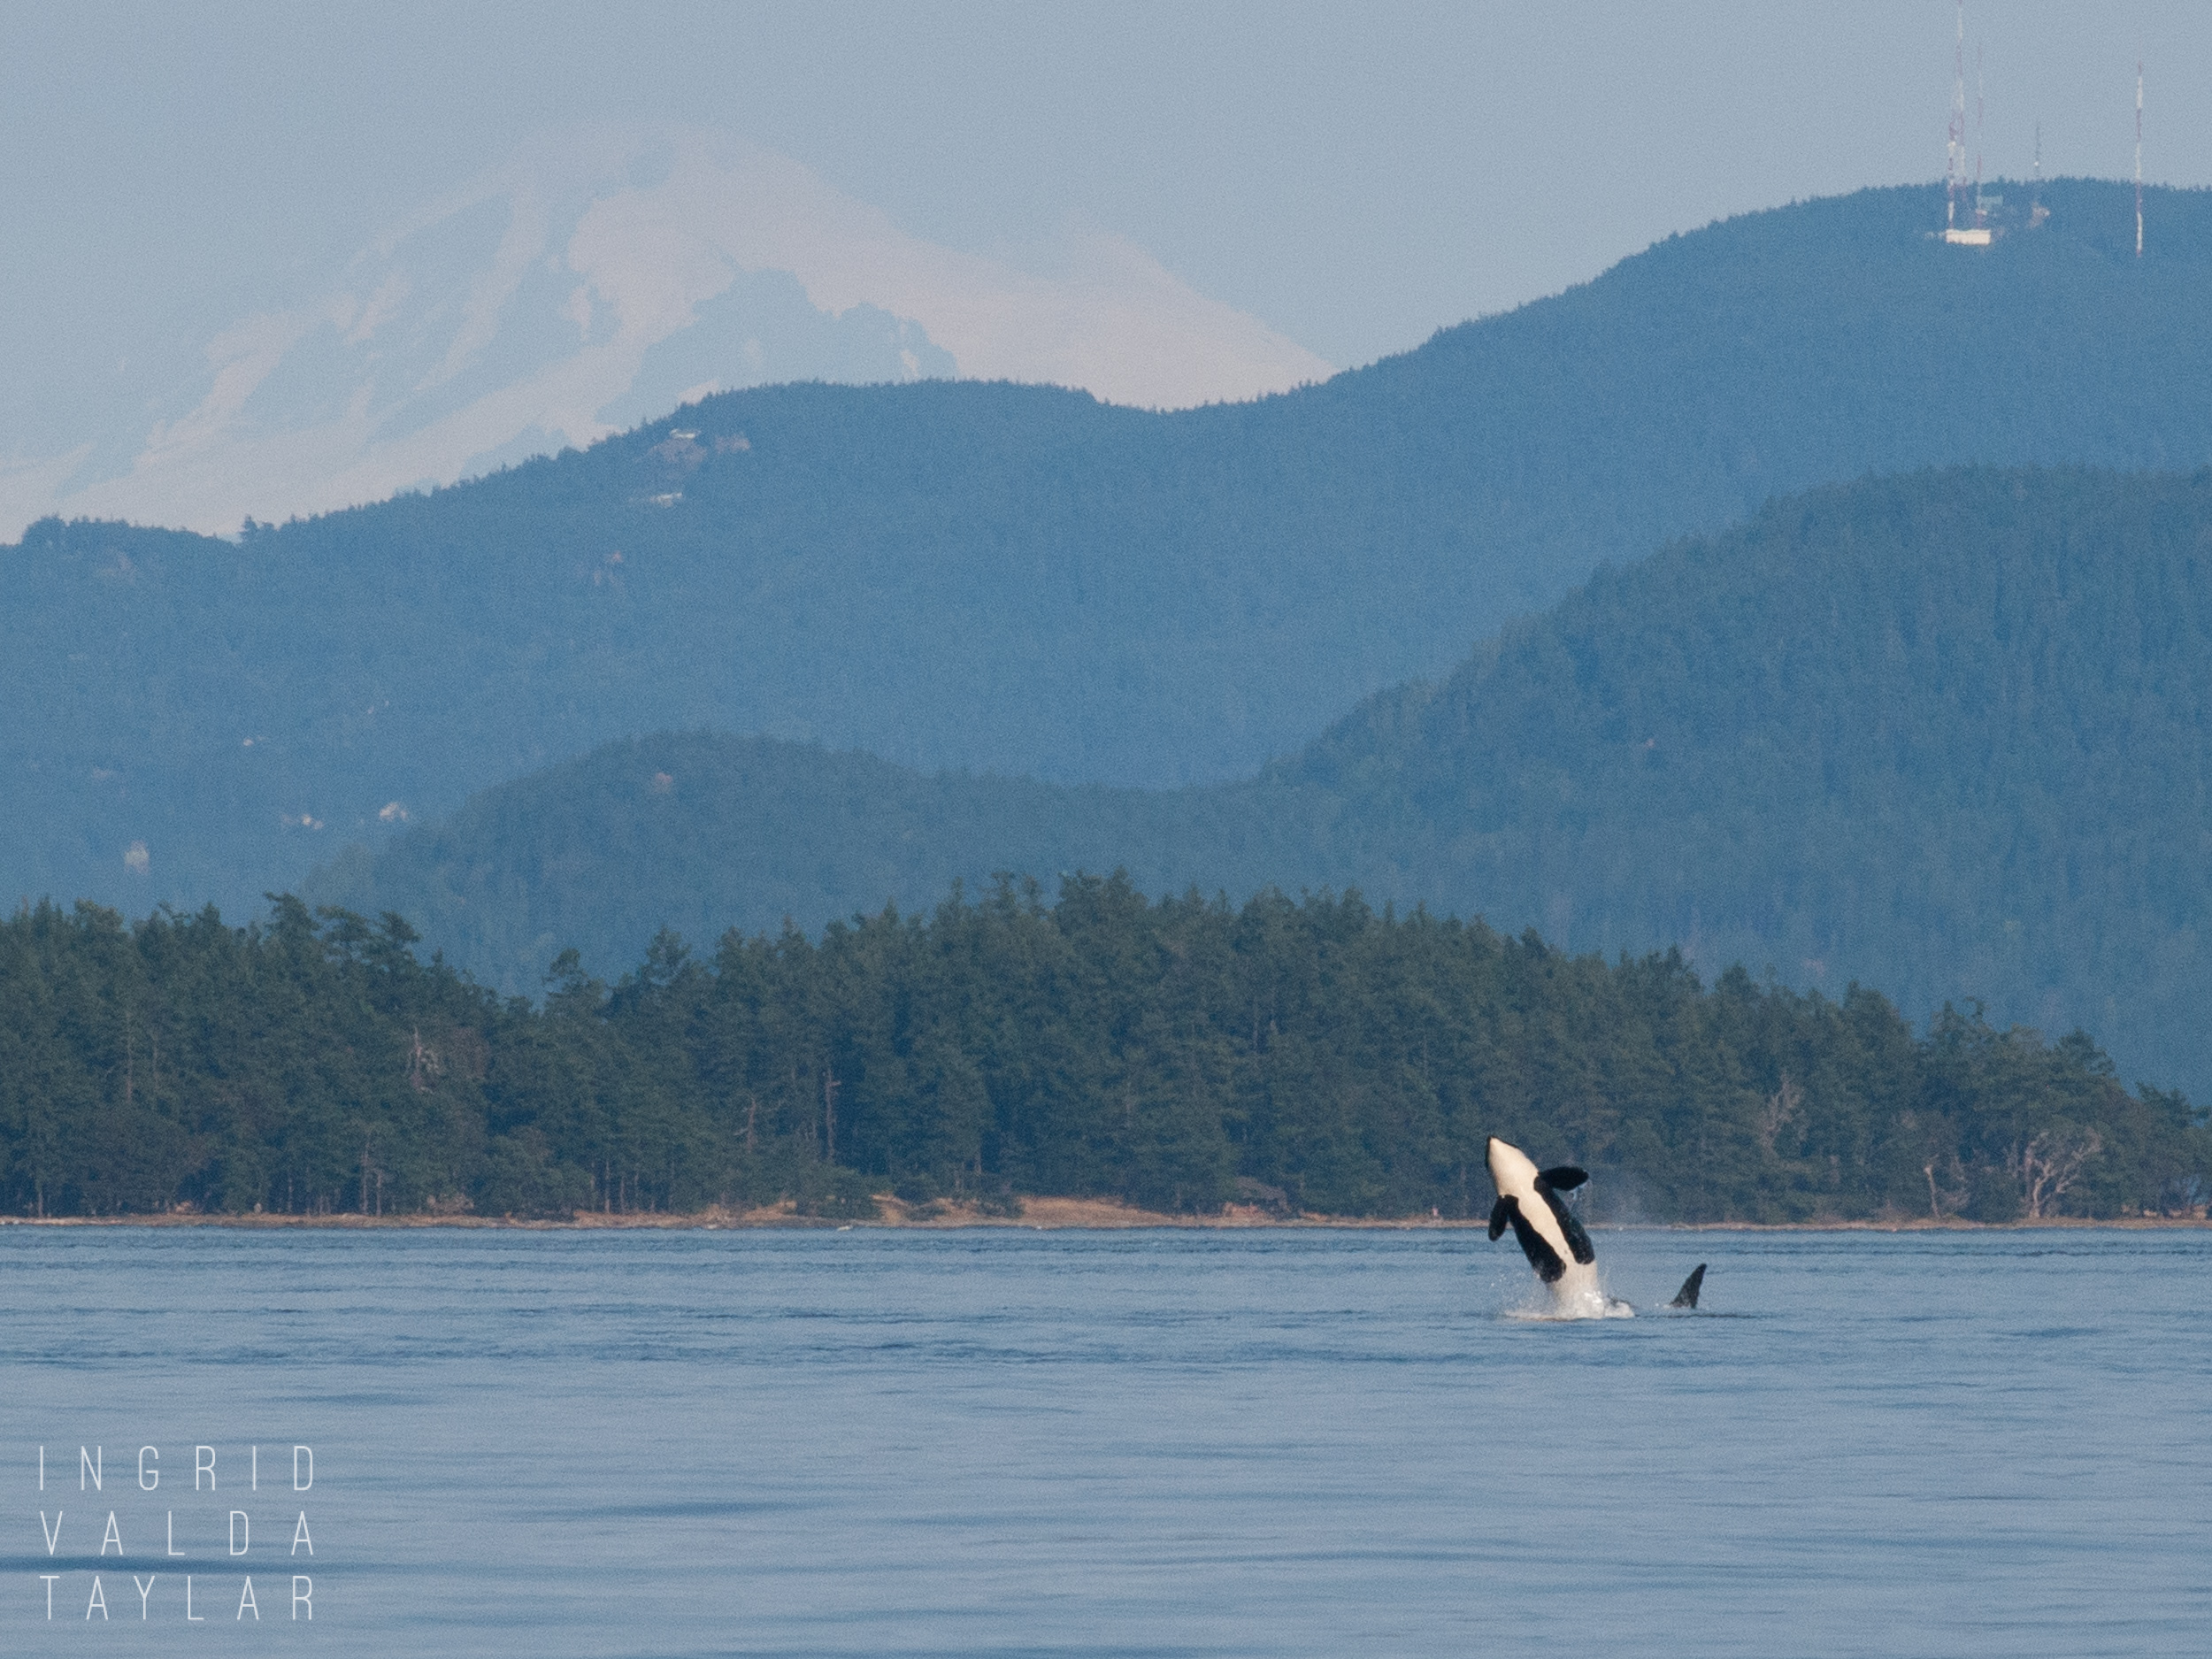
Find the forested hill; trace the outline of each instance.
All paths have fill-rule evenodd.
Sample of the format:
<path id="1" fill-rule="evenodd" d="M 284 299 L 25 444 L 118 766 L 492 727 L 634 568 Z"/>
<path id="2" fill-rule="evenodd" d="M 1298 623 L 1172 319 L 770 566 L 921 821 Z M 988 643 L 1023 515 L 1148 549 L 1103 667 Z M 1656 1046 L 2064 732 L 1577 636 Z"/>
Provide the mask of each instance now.
<path id="1" fill-rule="evenodd" d="M 1801 996 L 1732 972 L 1705 988 L 1671 956 L 1611 965 L 1425 916 L 1384 918 L 1356 901 L 1149 903 L 1119 880 L 1065 881 L 1054 905 L 1012 884 L 911 920 L 886 913 L 821 938 L 726 938 L 708 963 L 664 937 L 611 989 L 564 963 L 542 1006 L 500 1000 L 412 953 L 406 927 L 279 900 L 265 925 L 157 915 L 127 929 L 112 912 L 37 907 L 0 922 L 0 1210 L 40 1216 L 164 1211 L 550 1214 L 749 1206 L 788 1198 L 812 1215 L 865 1217 L 887 1187 L 912 1202 L 978 1199 L 1003 1214 L 1015 1193 L 1118 1194 L 1159 1209 L 1209 1210 L 1236 1196 L 1338 1214 L 1484 1214 L 1487 1134 L 1594 1167 L 1609 1213 L 1686 1219 L 2185 1214 L 2212 1171 L 2212 1138 L 2180 1095 L 2122 1088 L 2085 1038 L 2047 1043 L 1949 1014 L 1919 1040 L 1878 994 Z"/>
<path id="2" fill-rule="evenodd" d="M 1331 865 L 1373 891 L 1537 925 L 1563 947 L 1639 949 L 1673 941 L 1709 972 L 1740 960 L 1805 985 L 1877 984 L 1918 1016 L 1950 999 L 1984 998 L 1995 1016 L 2055 1032 L 2085 1026 L 2136 1076 L 2160 1075 L 2197 1091 L 2212 1078 L 2212 470 L 2163 480 L 1995 470 L 1930 473 L 1835 488 L 1775 504 L 1740 527 L 1599 575 L 1543 618 L 1509 629 L 1445 682 L 1379 696 L 1268 779 L 1343 802 Z"/>
<path id="3" fill-rule="evenodd" d="M 954 877 L 1125 866 L 1148 891 L 1357 886 L 1370 897 L 1527 927 L 1577 951 L 1680 948 L 1708 975 L 1740 961 L 1806 987 L 1879 984 L 1916 1019 L 1951 1000 L 1982 998 L 1998 1023 L 2089 1030 L 2133 1077 L 2212 1094 L 2212 472 L 2153 479 L 2064 471 L 1964 470 L 1844 485 L 1777 503 L 1739 528 L 1603 572 L 1548 613 L 1507 629 L 1448 679 L 1381 695 L 1254 782 L 1203 791 L 1095 791 L 912 773 L 862 758 L 736 739 L 653 739 L 485 795 L 460 817 L 320 879 L 317 898 L 416 917 L 434 941 L 492 982 L 533 991 L 554 950 L 572 944 L 603 973 L 634 962 L 664 922 L 699 939 L 929 901 Z"/>
<path id="4" fill-rule="evenodd" d="M 608 442 L 463 486 L 249 534 L 237 545 L 110 526 L 41 523 L 0 556 L 0 695 L 10 711 L 0 760 L 35 808 L 0 817 L 0 893 L 96 896 L 137 912 L 157 901 L 250 904 L 353 840 L 449 812 L 472 791 L 642 732 L 713 727 L 860 749 L 898 763 L 1115 785 L 1209 781 L 1250 772 L 1383 686 L 1448 669 L 1510 617 L 1554 601 L 1603 560 L 1639 558 L 1670 536 L 1734 520 L 1774 494 L 1875 472 L 1962 459 L 2188 467 L 2212 457 L 2212 196 L 2152 191 L 2148 257 L 2131 257 L 2132 194 L 2114 184 L 2049 185 L 2050 222 L 1975 251 L 1929 241 L 1942 205 L 1933 187 L 1881 190 L 1751 215 L 1667 241 L 1567 294 L 1445 332 L 1416 351 L 1278 398 L 1166 415 L 1105 406 L 1066 391 L 968 383 L 770 388 L 718 397 Z"/>
<path id="5" fill-rule="evenodd" d="M 1140 890 L 1158 895 L 1197 884 L 1251 894 L 1281 873 L 1296 884 L 1328 864 L 1319 813 L 1280 810 L 1281 789 L 1219 788 L 1145 792 L 955 773 L 925 774 L 874 757 L 772 739 L 700 732 L 621 740 L 561 765 L 481 793 L 449 818 L 411 831 L 376 855 L 357 846 L 301 887 L 310 902 L 404 916 L 455 963 L 502 993 L 535 995 L 557 954 L 576 948 L 592 972 L 612 976 L 636 961 L 663 926 L 704 944 L 731 928 L 775 934 L 788 922 L 808 932 L 887 902 L 926 908 L 958 882 L 979 890 L 999 871 L 1056 879 L 1062 872 L 1126 871 Z"/>

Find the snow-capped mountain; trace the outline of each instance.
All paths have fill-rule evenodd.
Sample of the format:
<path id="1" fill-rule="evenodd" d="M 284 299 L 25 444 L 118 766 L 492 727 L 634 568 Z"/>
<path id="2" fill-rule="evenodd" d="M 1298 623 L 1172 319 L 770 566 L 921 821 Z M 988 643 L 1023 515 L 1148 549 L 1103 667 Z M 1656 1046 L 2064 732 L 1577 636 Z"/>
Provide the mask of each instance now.
<path id="1" fill-rule="evenodd" d="M 715 390 L 803 379 L 865 382 L 959 376 L 1079 386 L 1104 400 L 1168 408 L 1254 396 L 1326 375 L 1330 365 L 1255 319 L 1194 292 L 1139 249 L 1110 235 L 1071 230 L 1056 245 L 1013 257 L 959 251 L 920 240 L 788 157 L 706 132 L 573 134 L 536 143 L 386 234 L 284 308 L 259 311 L 177 343 L 171 361 L 134 365 L 92 429 L 47 433 L 0 462 L 0 536 L 44 515 L 118 517 L 214 532 L 358 503 L 591 441 Z"/>

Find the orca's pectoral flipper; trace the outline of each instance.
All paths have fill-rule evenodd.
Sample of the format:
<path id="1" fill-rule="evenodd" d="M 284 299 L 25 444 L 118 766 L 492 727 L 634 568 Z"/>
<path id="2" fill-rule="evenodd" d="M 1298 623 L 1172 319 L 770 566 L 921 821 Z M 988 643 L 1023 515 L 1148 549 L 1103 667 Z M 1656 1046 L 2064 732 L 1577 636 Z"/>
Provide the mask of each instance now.
<path id="1" fill-rule="evenodd" d="M 1510 1224 L 1516 1205 L 1512 1199 L 1502 1196 L 1494 1207 L 1488 1224 L 1488 1237 L 1491 1241 L 1496 1241 Z"/>
<path id="2" fill-rule="evenodd" d="M 1559 1166 L 1539 1172 L 1537 1180 L 1559 1191 L 1567 1191 L 1581 1186 L 1589 1179 L 1586 1171 L 1578 1166 Z"/>
<path id="3" fill-rule="evenodd" d="M 1684 1282 L 1676 1297 L 1668 1304 L 1671 1308 L 1694 1310 L 1697 1308 L 1702 1283 L 1708 1265 L 1701 1263 Z"/>

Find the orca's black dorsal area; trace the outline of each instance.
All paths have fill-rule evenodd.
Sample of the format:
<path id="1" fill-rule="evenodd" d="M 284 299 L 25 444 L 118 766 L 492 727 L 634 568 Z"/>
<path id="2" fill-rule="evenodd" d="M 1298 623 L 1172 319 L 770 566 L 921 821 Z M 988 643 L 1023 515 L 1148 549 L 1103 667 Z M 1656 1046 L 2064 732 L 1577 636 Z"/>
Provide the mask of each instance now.
<path id="1" fill-rule="evenodd" d="M 1586 1266 L 1595 1262 L 1594 1248 L 1580 1222 L 1560 1197 L 1555 1185 L 1548 1179 L 1548 1172 L 1536 1178 L 1536 1192 L 1542 1198 L 1555 1218 L 1575 1261 Z M 1581 1171 L 1572 1171 L 1579 1178 Z"/>
<path id="2" fill-rule="evenodd" d="M 1671 1308 L 1694 1310 L 1698 1305 L 1703 1279 L 1707 1271 L 1707 1264 L 1700 1263 L 1686 1279 L 1677 1295 L 1668 1305 Z"/>

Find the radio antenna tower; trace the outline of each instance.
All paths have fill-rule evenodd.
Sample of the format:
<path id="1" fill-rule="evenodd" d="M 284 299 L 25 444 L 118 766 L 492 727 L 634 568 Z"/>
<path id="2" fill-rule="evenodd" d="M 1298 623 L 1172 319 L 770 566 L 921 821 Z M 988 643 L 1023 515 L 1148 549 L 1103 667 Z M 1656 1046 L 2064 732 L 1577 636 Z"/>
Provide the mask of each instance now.
<path id="1" fill-rule="evenodd" d="M 1985 127 L 1985 81 L 1982 60 L 1982 48 L 1978 41 L 1977 58 L 1977 88 L 1975 104 L 1976 143 L 1974 187 L 1975 224 L 1978 227 L 1985 225 L 1987 215 L 1983 198 L 1983 150 Z"/>
<path id="2" fill-rule="evenodd" d="M 2142 61 L 2139 60 L 2139 68 L 2136 110 L 2135 178 L 2136 208 L 2136 255 L 2139 259 L 2143 254 L 2142 128 L 2144 74 Z"/>
<path id="3" fill-rule="evenodd" d="M 1955 61 L 1955 85 L 1948 133 L 1947 160 L 1947 232 L 1955 226 L 1957 204 L 1963 180 L 1964 101 L 1963 77 L 1963 0 L 1957 0 Z"/>
<path id="4" fill-rule="evenodd" d="M 2039 227 L 2047 218 L 2047 210 L 2041 204 L 2040 193 L 2043 178 L 2040 149 L 2040 123 L 2037 122 L 2034 131 L 2034 154 L 2033 178 L 2028 227 L 2032 230 Z"/>

